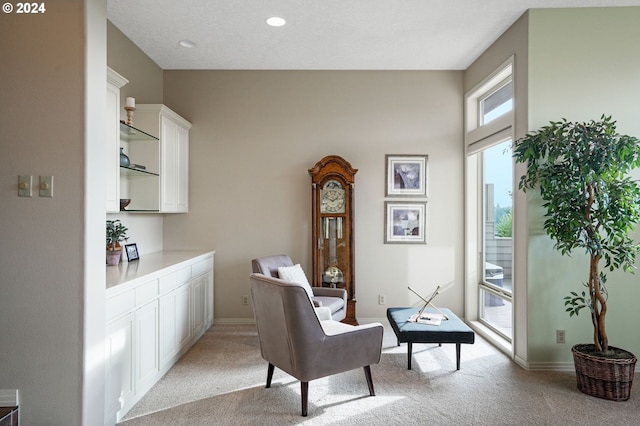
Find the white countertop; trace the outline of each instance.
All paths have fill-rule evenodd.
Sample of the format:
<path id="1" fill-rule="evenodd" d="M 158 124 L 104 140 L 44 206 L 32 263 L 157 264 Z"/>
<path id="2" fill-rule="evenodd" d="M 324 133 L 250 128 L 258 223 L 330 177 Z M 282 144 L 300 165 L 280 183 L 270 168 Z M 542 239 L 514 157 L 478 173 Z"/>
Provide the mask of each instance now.
<path id="1" fill-rule="evenodd" d="M 197 260 L 198 257 L 206 258 L 214 253 L 213 251 L 195 250 L 189 250 L 179 251 L 160 251 L 140 256 L 139 260 L 128 262 L 122 262 L 117 266 L 106 266 L 106 288 L 109 289 L 125 283 L 131 282 L 143 277 L 148 278 L 148 276 L 165 269 L 169 269 L 173 266 L 189 260 Z"/>

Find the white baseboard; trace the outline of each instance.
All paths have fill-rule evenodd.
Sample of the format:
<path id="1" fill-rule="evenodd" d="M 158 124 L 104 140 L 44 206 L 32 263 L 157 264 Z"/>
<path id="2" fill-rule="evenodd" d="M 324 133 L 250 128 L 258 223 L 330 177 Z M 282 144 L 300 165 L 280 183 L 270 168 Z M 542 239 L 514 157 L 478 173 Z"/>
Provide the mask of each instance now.
<path id="1" fill-rule="evenodd" d="M 384 326 L 388 326 L 390 325 L 388 320 L 386 317 L 382 318 L 366 318 L 358 317 L 357 320 L 359 324 L 360 324 L 380 323 Z"/>
<path id="2" fill-rule="evenodd" d="M 255 325 L 255 318 L 215 318 L 212 325 Z"/>
<path id="3" fill-rule="evenodd" d="M 575 372 L 574 362 L 532 362 L 527 365 L 527 369 L 531 371 L 547 371 L 570 372 Z"/>
<path id="4" fill-rule="evenodd" d="M 224 325 L 255 325 L 255 318 L 215 318 L 213 324 Z M 384 325 L 388 325 L 388 320 L 385 318 L 358 318 L 359 324 L 367 324 L 377 322 L 381 323 Z"/>

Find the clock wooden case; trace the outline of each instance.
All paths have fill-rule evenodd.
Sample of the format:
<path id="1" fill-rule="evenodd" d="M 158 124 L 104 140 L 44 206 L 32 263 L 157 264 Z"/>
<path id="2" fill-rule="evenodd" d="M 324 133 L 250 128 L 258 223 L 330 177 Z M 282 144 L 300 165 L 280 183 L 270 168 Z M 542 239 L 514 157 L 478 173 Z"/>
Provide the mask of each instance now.
<path id="1" fill-rule="evenodd" d="M 312 286 L 318 286 L 344 288 L 347 292 L 347 309 L 346 318 L 342 321 L 353 324 L 357 324 L 355 308 L 354 247 L 353 225 L 354 217 L 354 178 L 357 171 L 351 164 L 340 156 L 332 155 L 325 157 L 316 163 L 314 167 L 308 170 L 312 181 L 312 237 L 313 269 Z"/>

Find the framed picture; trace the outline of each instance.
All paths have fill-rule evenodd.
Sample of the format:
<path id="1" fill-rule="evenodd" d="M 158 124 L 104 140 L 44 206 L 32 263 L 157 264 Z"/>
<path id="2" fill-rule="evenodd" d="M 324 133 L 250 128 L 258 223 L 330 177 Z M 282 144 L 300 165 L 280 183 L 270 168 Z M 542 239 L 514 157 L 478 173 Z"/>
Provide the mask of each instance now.
<path id="1" fill-rule="evenodd" d="M 400 203 L 387 201 L 385 204 L 385 218 L 384 243 L 403 243 L 426 244 L 426 202 L 414 202 Z"/>
<path id="2" fill-rule="evenodd" d="M 130 261 L 138 260 L 139 256 L 137 246 L 134 242 L 133 244 L 129 244 L 125 245 L 125 249 L 127 257 L 127 259 L 130 263 Z"/>
<path id="3" fill-rule="evenodd" d="M 400 196 L 423 197 L 427 197 L 427 169 L 428 155 L 386 155 L 386 196 Z"/>

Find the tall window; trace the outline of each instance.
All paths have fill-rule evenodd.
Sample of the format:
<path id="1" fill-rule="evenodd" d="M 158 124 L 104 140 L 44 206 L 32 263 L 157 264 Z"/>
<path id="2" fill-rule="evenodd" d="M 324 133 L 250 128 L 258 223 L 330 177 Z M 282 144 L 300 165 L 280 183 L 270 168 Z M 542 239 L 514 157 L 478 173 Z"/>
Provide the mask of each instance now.
<path id="1" fill-rule="evenodd" d="M 474 318 L 507 341 L 512 341 L 513 329 L 513 282 L 512 278 L 513 228 L 512 220 L 513 168 L 512 152 L 513 92 L 512 61 L 510 60 L 466 96 L 466 107 L 467 185 L 467 203 L 472 207 L 467 210 L 468 246 L 467 255 L 467 293 L 472 299 L 471 311 Z"/>

